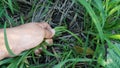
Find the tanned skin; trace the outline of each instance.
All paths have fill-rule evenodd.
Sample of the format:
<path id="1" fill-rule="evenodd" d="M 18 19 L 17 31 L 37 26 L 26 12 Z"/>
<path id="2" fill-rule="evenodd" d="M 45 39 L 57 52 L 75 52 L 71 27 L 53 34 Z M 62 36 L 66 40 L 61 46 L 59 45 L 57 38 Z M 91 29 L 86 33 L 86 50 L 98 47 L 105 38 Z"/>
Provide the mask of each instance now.
<path id="1" fill-rule="evenodd" d="M 35 23 L 31 22 L 33 23 L 29 23 L 15 27 L 11 28 L 6 28 L 6 32 L 8 41 L 10 48 L 14 54 L 18 55 L 22 52 L 24 51 L 35 47 L 44 41 L 45 38 L 48 42 L 48 43 L 52 43 L 52 37 L 54 36 L 55 32 L 55 30 L 50 27 L 50 25 L 45 22 Z M 6 48 L 4 40 L 4 29 L 0 29 L 0 60 L 7 57 L 11 57 Z"/>

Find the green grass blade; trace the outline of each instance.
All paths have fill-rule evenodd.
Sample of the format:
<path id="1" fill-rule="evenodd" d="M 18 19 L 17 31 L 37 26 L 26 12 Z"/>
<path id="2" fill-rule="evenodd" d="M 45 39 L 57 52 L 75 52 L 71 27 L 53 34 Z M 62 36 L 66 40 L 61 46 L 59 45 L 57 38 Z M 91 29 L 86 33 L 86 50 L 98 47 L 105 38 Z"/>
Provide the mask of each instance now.
<path id="1" fill-rule="evenodd" d="M 6 67 L 9 68 L 18 68 L 17 65 L 19 58 L 20 57 L 16 57 L 16 59 L 15 57 L 13 61 L 12 59 L 12 62 Z"/>
<path id="2" fill-rule="evenodd" d="M 116 34 L 114 35 L 107 35 L 108 38 L 120 40 L 120 34 Z"/>
<path id="3" fill-rule="evenodd" d="M 62 62 L 61 62 L 53 67 L 54 68 L 62 68 L 62 67 L 65 63 L 73 61 L 71 62 L 88 62 L 93 61 L 91 59 L 83 58 L 76 58 L 74 59 L 69 59 L 65 60 Z"/>
<path id="4" fill-rule="evenodd" d="M 82 4 L 86 9 L 87 11 L 90 15 L 99 33 L 99 35 L 102 41 L 104 40 L 104 35 L 102 30 L 101 25 L 99 21 L 97 16 L 95 14 L 92 8 L 89 3 L 86 2 L 86 0 L 78 0 L 78 2 Z"/>
<path id="5" fill-rule="evenodd" d="M 23 16 L 20 16 L 21 24 L 24 24 L 24 21 Z"/>
<path id="6" fill-rule="evenodd" d="M 1 65 L 8 63 L 12 63 L 10 62 L 14 59 L 10 58 L 12 59 L 7 59 L 0 61 L 0 65 Z"/>
<path id="7" fill-rule="evenodd" d="M 62 34 L 60 33 L 68 32 L 69 33 L 78 40 L 80 44 L 83 44 L 82 40 L 75 34 L 68 30 L 67 29 L 67 28 L 63 26 L 59 26 L 59 27 L 54 28 L 56 32 L 55 35 L 56 36 Z"/>
<path id="8" fill-rule="evenodd" d="M 98 6 L 97 10 L 98 9 L 99 9 L 101 18 L 102 18 L 102 26 L 103 28 L 106 20 L 106 16 L 103 5 L 101 0 L 94 0 L 95 2 Z"/>
<path id="9" fill-rule="evenodd" d="M 69 33 L 78 40 L 80 44 L 83 44 L 82 40 L 75 34 L 68 30 L 64 30 Z"/>
<path id="10" fill-rule="evenodd" d="M 14 13 L 14 10 L 12 0 L 6 0 L 8 1 L 4 0 L 2 1 L 7 4 L 12 13 Z"/>
<path id="11" fill-rule="evenodd" d="M 12 13 L 14 13 L 14 8 L 13 7 L 12 0 L 8 0 L 8 5 Z"/>
<path id="12" fill-rule="evenodd" d="M 117 11 L 120 10 L 120 5 L 117 6 L 110 11 L 108 15 L 109 16 L 113 14 Z"/>
<path id="13" fill-rule="evenodd" d="M 111 40 L 110 42 L 106 37 L 106 40 L 110 49 L 111 47 L 120 57 L 120 49 L 117 47 L 112 43 L 111 44 Z"/>
<path id="14" fill-rule="evenodd" d="M 120 44 L 119 44 L 115 42 L 115 44 L 111 43 L 111 40 L 110 42 L 107 38 L 106 40 L 107 42 L 109 47 L 108 50 L 107 58 L 106 65 L 107 68 L 119 68 L 120 67 L 119 65 L 120 63 L 119 61 L 120 57 L 119 59 L 120 53 Z"/>
<path id="15" fill-rule="evenodd" d="M 6 31 L 6 23 L 5 21 L 4 28 L 4 37 L 5 45 L 7 50 L 11 56 L 15 56 L 15 55 L 10 48 L 8 43 Z"/>
<path id="16" fill-rule="evenodd" d="M 4 12 L 3 6 L 2 8 L 0 5 L 0 18 L 1 18 Z"/>
<path id="17" fill-rule="evenodd" d="M 55 56 L 55 55 L 50 52 L 46 50 L 44 46 L 42 46 L 42 51 L 46 53 L 46 55 Z"/>
<path id="18" fill-rule="evenodd" d="M 25 51 L 19 59 L 17 63 L 17 66 L 19 66 L 21 62 L 25 61 L 26 57 L 33 51 L 31 50 L 27 50 L 29 51 Z"/>

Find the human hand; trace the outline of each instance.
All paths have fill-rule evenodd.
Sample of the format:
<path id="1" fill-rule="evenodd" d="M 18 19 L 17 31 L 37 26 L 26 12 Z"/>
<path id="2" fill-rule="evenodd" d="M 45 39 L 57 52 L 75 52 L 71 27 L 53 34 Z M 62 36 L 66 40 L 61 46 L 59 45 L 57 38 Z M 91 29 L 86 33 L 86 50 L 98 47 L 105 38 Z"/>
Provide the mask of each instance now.
<path id="1" fill-rule="evenodd" d="M 52 40 L 51 42 L 53 35 L 54 37 L 55 31 L 55 30 L 50 27 L 50 25 L 44 22 L 40 22 L 42 23 L 29 23 L 19 26 L 11 28 L 6 28 L 7 38 L 9 45 L 10 48 L 14 54 L 18 55 L 22 52 L 24 51 L 35 47 L 41 43 L 43 43 L 41 42 L 45 39 L 48 40 L 48 43 L 52 43 Z M 4 29 L 0 29 L 0 60 L 6 57 L 11 57 L 6 48 L 4 41 Z"/>

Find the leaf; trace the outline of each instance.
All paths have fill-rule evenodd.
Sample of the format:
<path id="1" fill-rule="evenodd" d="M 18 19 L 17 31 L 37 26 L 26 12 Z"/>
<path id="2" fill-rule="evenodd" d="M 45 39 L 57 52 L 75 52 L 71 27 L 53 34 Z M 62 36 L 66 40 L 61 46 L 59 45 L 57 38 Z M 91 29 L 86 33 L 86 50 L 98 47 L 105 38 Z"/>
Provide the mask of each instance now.
<path id="1" fill-rule="evenodd" d="M 54 68 L 62 68 L 62 66 L 66 63 L 71 61 L 74 62 L 91 62 L 92 60 L 91 59 L 83 58 L 75 58 L 73 59 L 69 59 L 65 60 L 62 62 L 61 62 L 53 67 Z"/>
<path id="2" fill-rule="evenodd" d="M 120 40 L 120 34 L 116 34 L 114 35 L 110 35 L 109 38 L 116 39 Z"/>
<path id="3" fill-rule="evenodd" d="M 0 6 L 0 18 L 1 18 L 5 10 L 4 11 L 3 7 Z"/>
<path id="4" fill-rule="evenodd" d="M 106 68 L 119 68 L 120 66 L 120 57 L 117 52 L 114 52 L 116 51 L 112 48 L 108 48 L 108 51 L 106 64 Z M 120 44 L 116 43 L 115 44 L 114 46 L 118 48 L 119 48 L 120 51 Z"/>
<path id="5" fill-rule="evenodd" d="M 74 46 L 75 51 L 80 54 L 83 53 L 84 53 L 85 50 L 87 56 L 88 55 L 93 55 L 94 53 L 94 52 L 91 48 L 87 47 L 89 48 L 86 48 L 86 51 L 85 48 L 78 46 Z"/>
<path id="6" fill-rule="evenodd" d="M 10 62 L 14 59 L 10 58 L 9 59 L 5 59 L 0 61 L 0 65 L 1 65 L 8 63 L 12 63 Z"/>
<path id="7" fill-rule="evenodd" d="M 101 41 L 105 40 L 104 39 L 104 36 L 102 28 L 99 20 L 97 19 L 99 18 L 95 13 L 92 7 L 91 7 L 89 3 L 88 4 L 86 0 L 78 0 L 78 2 L 84 6 L 91 17 L 98 31 Z"/>
<path id="8" fill-rule="evenodd" d="M 6 23 L 5 21 L 4 28 L 4 37 L 5 45 L 7 50 L 11 56 L 15 56 L 15 55 L 10 48 L 8 43 L 6 31 Z"/>
<path id="9" fill-rule="evenodd" d="M 83 44 L 82 39 L 77 36 L 77 35 L 70 31 L 65 28 L 67 27 L 62 26 L 60 27 L 56 27 L 55 30 L 56 31 L 55 35 L 58 35 L 64 32 L 68 32 L 70 34 L 78 40 L 80 44 Z"/>
<path id="10" fill-rule="evenodd" d="M 102 3 L 102 0 L 94 0 L 98 7 L 96 8 L 99 9 L 102 20 L 102 25 L 103 27 L 106 19 L 106 17 L 105 14 L 106 16 L 104 9 L 104 7 Z"/>
<path id="11" fill-rule="evenodd" d="M 51 56 L 55 56 L 55 55 L 45 49 L 45 47 L 42 47 L 42 51 L 46 53 L 46 54 Z"/>
<path id="12" fill-rule="evenodd" d="M 119 5 L 115 7 L 109 12 L 108 16 L 113 15 L 116 11 L 120 10 L 120 5 Z"/>

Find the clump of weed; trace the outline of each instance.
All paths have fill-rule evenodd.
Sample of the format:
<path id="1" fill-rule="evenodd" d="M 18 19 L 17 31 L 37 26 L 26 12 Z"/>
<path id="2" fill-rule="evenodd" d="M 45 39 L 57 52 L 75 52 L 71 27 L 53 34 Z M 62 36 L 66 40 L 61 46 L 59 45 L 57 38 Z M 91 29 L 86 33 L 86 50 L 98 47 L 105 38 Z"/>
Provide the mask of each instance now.
<path id="1" fill-rule="evenodd" d="M 54 37 L 54 42 L 53 46 L 48 46 L 48 50 L 44 49 L 43 50 L 44 53 L 38 56 L 34 55 L 34 48 L 30 50 L 23 52 L 20 56 L 3 60 L 1 61 L 0 62 L 1 67 L 7 67 L 5 66 L 11 67 L 13 66 L 17 68 L 18 67 L 32 67 L 30 68 L 36 67 L 40 68 L 41 67 L 51 68 L 52 67 L 74 67 L 72 68 L 81 67 L 85 67 L 85 68 L 89 67 L 93 67 L 97 68 L 102 67 L 111 67 L 109 66 L 111 63 L 111 66 L 116 66 L 111 62 L 109 65 L 109 59 L 111 59 L 114 61 L 118 59 L 113 59 L 116 55 L 120 55 L 119 52 L 120 50 L 117 48 L 120 46 L 117 46 L 119 42 L 117 39 L 120 39 L 119 36 L 119 28 L 120 26 L 118 22 L 120 21 L 119 18 L 119 10 L 120 8 L 119 3 L 120 1 L 116 0 L 108 0 L 104 1 L 100 0 L 92 0 L 94 1 L 88 0 L 17 0 L 13 2 L 12 0 L 1 0 L 0 3 L 0 28 L 3 28 L 4 22 L 7 22 L 7 27 L 11 27 L 23 24 L 29 22 L 38 22 L 45 21 L 49 23 L 56 31 L 56 33 Z M 113 42 L 114 43 L 116 44 L 114 46 Z"/>

